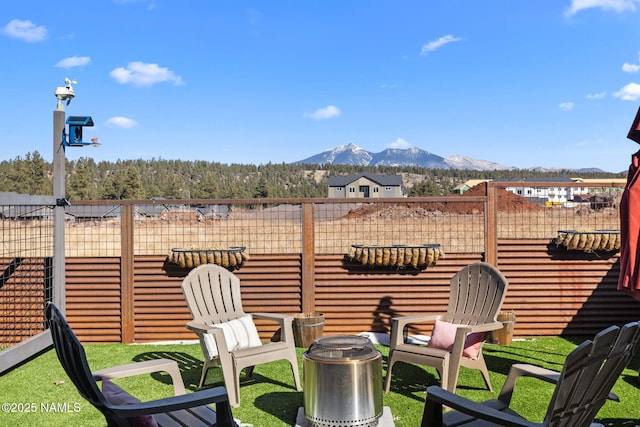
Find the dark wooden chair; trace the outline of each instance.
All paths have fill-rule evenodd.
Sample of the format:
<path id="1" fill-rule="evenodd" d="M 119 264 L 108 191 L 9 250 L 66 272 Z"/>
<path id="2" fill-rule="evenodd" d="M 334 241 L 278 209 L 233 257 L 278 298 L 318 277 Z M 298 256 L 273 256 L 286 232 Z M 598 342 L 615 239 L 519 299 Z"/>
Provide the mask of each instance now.
<path id="1" fill-rule="evenodd" d="M 488 389 L 491 390 L 489 374 L 481 349 L 485 333 L 503 328 L 503 324 L 497 321 L 497 315 L 502 305 L 508 286 L 508 281 L 496 267 L 484 262 L 477 262 L 464 267 L 450 279 L 450 295 L 446 313 L 430 313 L 391 318 L 391 337 L 389 359 L 385 387 L 385 393 L 390 390 L 392 370 L 395 363 L 400 361 L 434 367 L 439 372 L 442 387 L 452 392 L 456 389 L 460 366 L 480 371 Z M 441 321 L 448 325 L 456 328 L 452 348 L 439 348 L 432 345 L 435 341 L 435 329 L 429 346 L 416 345 L 405 341 L 404 332 L 410 325 L 435 321 Z M 477 338 L 477 354 L 474 358 L 466 354 L 465 348 L 469 337 Z"/>
<path id="2" fill-rule="evenodd" d="M 621 327 L 613 326 L 598 333 L 592 341 L 588 340 L 582 343 L 567 356 L 562 371 L 558 372 L 527 364 L 517 364 L 513 365 L 498 398 L 480 403 L 474 402 L 436 386 L 428 387 L 422 423 L 422 427 L 461 426 L 491 426 L 585 427 L 590 425 L 607 398 L 617 400 L 617 398 L 611 391 L 618 378 L 633 356 L 640 340 L 640 322 L 632 322 Z M 509 407 L 517 378 L 526 376 L 556 384 L 556 386 L 543 421 L 539 423 L 528 421 Z M 453 411 L 443 414 L 443 406 L 450 407 Z"/>
<path id="3" fill-rule="evenodd" d="M 92 374 L 86 358 L 84 348 L 55 304 L 47 304 L 45 314 L 59 361 L 82 397 L 88 401 L 104 415 L 108 426 L 130 426 L 140 422 L 141 417 L 145 419 L 146 425 L 171 426 L 208 426 L 235 427 L 226 389 L 222 386 L 192 393 L 178 395 L 158 400 L 128 404 L 112 404 L 105 396 L 97 384 L 103 377 Z M 105 379 L 151 372 L 154 367 L 149 361 L 125 365 L 120 372 L 117 367 L 102 371 Z M 155 370 L 172 370 L 172 366 L 166 369 L 168 364 L 165 358 Z M 181 378 L 176 379 L 173 374 L 174 381 L 178 380 L 182 383 L 174 386 L 176 391 L 185 390 Z M 208 405 L 216 403 L 216 410 Z"/>

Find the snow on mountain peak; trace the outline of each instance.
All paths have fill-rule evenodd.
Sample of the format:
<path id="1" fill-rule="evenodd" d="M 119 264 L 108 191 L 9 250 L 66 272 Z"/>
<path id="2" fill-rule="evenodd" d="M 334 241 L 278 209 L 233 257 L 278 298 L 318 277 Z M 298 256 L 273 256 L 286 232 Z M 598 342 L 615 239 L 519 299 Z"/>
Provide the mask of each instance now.
<path id="1" fill-rule="evenodd" d="M 350 151 L 358 152 L 361 151 L 367 151 L 353 143 L 348 143 L 341 146 L 339 146 L 329 151 L 339 152 Z"/>
<path id="2" fill-rule="evenodd" d="M 344 164 L 364 166 L 416 166 L 437 169 L 461 169 L 484 170 L 500 170 L 509 169 L 508 167 L 491 162 L 473 159 L 460 155 L 452 156 L 446 159 L 417 147 L 403 148 L 389 148 L 377 153 L 370 152 L 352 143 L 348 143 L 325 151 L 295 163 L 300 164 L 304 163 L 315 164 Z"/>
<path id="3" fill-rule="evenodd" d="M 444 159 L 445 163 L 454 169 L 483 170 L 508 170 L 512 168 L 493 162 L 483 160 L 473 159 L 469 157 L 457 154 L 451 156 Z"/>

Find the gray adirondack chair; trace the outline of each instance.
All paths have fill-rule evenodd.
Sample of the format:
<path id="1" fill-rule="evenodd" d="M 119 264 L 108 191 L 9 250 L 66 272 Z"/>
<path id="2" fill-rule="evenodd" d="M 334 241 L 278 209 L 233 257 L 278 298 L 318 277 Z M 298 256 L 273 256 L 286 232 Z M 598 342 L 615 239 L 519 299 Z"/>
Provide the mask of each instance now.
<path id="1" fill-rule="evenodd" d="M 498 398 L 480 403 L 474 402 L 435 386 L 428 387 L 422 423 L 422 427 L 494 425 L 540 427 L 585 427 L 591 425 L 595 417 L 607 398 L 617 400 L 611 390 L 637 349 L 640 338 L 640 322 L 632 322 L 621 327 L 613 326 L 598 333 L 592 341 L 588 340 L 582 343 L 567 356 L 562 371 L 558 372 L 527 364 L 517 364 L 513 365 Z M 527 420 L 509 408 L 517 379 L 522 376 L 526 376 L 557 384 L 543 421 L 539 423 Z M 455 410 L 443 415 L 443 405 Z"/>
<path id="2" fill-rule="evenodd" d="M 401 361 L 434 367 L 439 373 L 442 387 L 455 393 L 460 366 L 480 370 L 487 387 L 491 391 L 491 385 L 488 370 L 481 349 L 476 359 L 464 355 L 464 345 L 468 335 L 474 333 L 484 333 L 502 328 L 503 324 L 495 320 L 502 305 L 509 282 L 496 267 L 484 262 L 476 262 L 461 269 L 450 281 L 450 294 L 447 312 L 442 314 L 428 314 L 391 318 L 391 337 L 389 358 L 384 392 L 389 392 L 394 364 Z M 411 324 L 436 321 L 441 320 L 458 326 L 453 346 L 451 350 L 413 344 L 405 342 L 404 332 Z"/>
<path id="3" fill-rule="evenodd" d="M 237 322 L 242 319 L 246 321 L 247 315 L 243 310 L 239 278 L 227 269 L 214 264 L 203 264 L 192 270 L 183 280 L 182 290 L 194 320 L 187 323 L 187 327 L 198 335 L 205 358 L 199 386 L 204 386 L 208 369 L 217 366 L 221 367 L 225 385 L 229 393 L 229 398 L 232 406 L 237 407 L 240 403 L 240 373 L 244 368 L 247 375 L 251 376 L 254 366 L 278 360 L 287 360 L 291 366 L 297 392 L 302 391 L 292 326 L 293 316 L 273 313 L 250 313 L 251 318 L 262 319 L 278 322 L 281 330 L 280 341 L 236 349 L 229 349 L 229 334 L 240 334 L 237 328 L 226 327 L 232 322 Z"/>
<path id="4" fill-rule="evenodd" d="M 62 366 L 82 397 L 90 403 L 104 415 L 108 426 L 129 426 L 137 424 L 134 418 L 152 415 L 157 426 L 182 426 L 199 427 L 210 426 L 231 427 L 236 425 L 233 419 L 227 393 L 224 387 L 217 387 L 188 394 L 184 393 L 184 385 L 176 362 L 168 359 L 161 359 L 136 363 L 111 368 L 91 373 L 83 347 L 57 307 L 51 303 L 46 306 L 45 315 L 52 337 L 55 350 Z M 175 396 L 152 401 L 129 404 L 111 404 L 96 383 L 104 378 L 116 378 L 160 371 L 169 371 L 174 383 Z M 216 403 L 216 410 L 208 405 Z M 146 419 L 146 423 L 153 422 Z"/>

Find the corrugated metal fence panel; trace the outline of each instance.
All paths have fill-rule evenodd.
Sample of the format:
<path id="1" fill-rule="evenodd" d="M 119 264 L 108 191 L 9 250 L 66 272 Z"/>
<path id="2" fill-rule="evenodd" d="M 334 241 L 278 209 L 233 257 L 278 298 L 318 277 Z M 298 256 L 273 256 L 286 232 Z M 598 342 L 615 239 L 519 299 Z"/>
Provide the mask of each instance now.
<path id="1" fill-rule="evenodd" d="M 500 240 L 498 246 L 498 266 L 508 279 L 510 284 L 503 306 L 504 310 L 513 309 L 516 315 L 514 336 L 559 335 L 584 334 L 591 335 L 613 324 L 622 324 L 640 318 L 640 303 L 616 289 L 619 272 L 619 263 L 618 254 L 596 253 L 586 253 L 582 251 L 569 251 L 548 240 Z"/>
<path id="2" fill-rule="evenodd" d="M 243 307 L 246 312 L 299 313 L 301 306 L 301 254 L 290 254 L 288 255 L 264 255 L 252 256 L 245 265 L 234 272 L 241 279 L 243 300 Z"/>
<path id="3" fill-rule="evenodd" d="M 136 256 L 134 274 L 135 290 L 135 342 L 142 342 L 172 340 L 194 340 L 196 336 L 185 328 L 185 324 L 192 319 L 182 294 L 181 283 L 189 270 L 179 268 L 173 264 L 165 262 L 165 258 L 158 256 Z M 296 313 L 300 311 L 301 300 L 300 289 L 301 277 L 300 254 L 291 255 L 268 255 L 252 256 L 240 269 L 233 271 L 241 280 L 244 311 L 251 312 Z M 278 328 L 275 322 L 256 322 L 262 338 L 269 339 Z"/>
<path id="4" fill-rule="evenodd" d="M 134 258 L 134 342 L 164 341 L 171 340 L 189 340 L 196 339 L 195 335 L 186 329 L 185 325 L 191 318 L 180 287 L 182 280 L 188 271 L 166 262 L 166 258 L 158 256 L 140 256 Z"/>
<path id="5" fill-rule="evenodd" d="M 618 257 L 569 251 L 545 240 L 501 240 L 498 244 L 498 266 L 510 282 L 503 309 L 516 311 L 515 336 L 578 334 L 591 335 L 612 324 L 620 324 L 640 318 L 640 303 L 616 289 L 618 273 Z M 324 312 L 326 317 L 325 334 L 354 333 L 369 331 L 388 332 L 390 316 L 444 311 L 447 303 L 449 279 L 463 266 L 482 259 L 482 254 L 447 254 L 435 266 L 417 271 L 406 270 L 390 271 L 378 270 L 345 262 L 344 255 L 317 255 L 314 273 L 316 311 Z M 67 313 L 70 322 L 83 342 L 120 342 L 120 258 L 67 258 Z M 134 276 L 135 284 L 135 342 L 196 339 L 183 325 L 191 318 L 179 287 L 187 271 L 165 262 L 164 256 L 137 256 L 135 260 Z M 247 312 L 299 313 L 301 308 L 301 254 L 252 256 L 236 273 L 242 281 L 244 307 Z M 263 339 L 268 339 L 278 328 L 273 324 L 258 324 Z"/>
<path id="6" fill-rule="evenodd" d="M 369 267 L 346 262 L 343 256 L 335 255 L 316 256 L 315 290 L 316 310 L 325 313 L 324 334 L 352 334 L 369 331 L 389 333 L 390 318 L 397 315 L 409 315 L 427 312 L 444 312 L 448 303 L 449 287 L 449 280 L 459 269 L 468 264 L 480 260 L 480 254 L 446 254 L 446 258 L 438 260 L 437 265 L 421 270 L 408 269 L 392 270 Z"/>
<path id="7" fill-rule="evenodd" d="M 68 258 L 66 260 L 66 316 L 70 324 L 82 342 L 121 342 L 121 291 L 120 258 L 97 257 L 93 258 Z"/>
<path id="8" fill-rule="evenodd" d="M 258 312 L 292 314 L 301 312 L 301 283 L 302 271 L 300 254 L 288 254 L 286 255 L 266 255 L 252 256 L 243 267 L 235 272 L 241 279 L 243 300 L 243 307 L 246 312 Z M 270 339 L 279 328 L 276 322 L 257 321 L 256 323 L 262 339 Z"/>

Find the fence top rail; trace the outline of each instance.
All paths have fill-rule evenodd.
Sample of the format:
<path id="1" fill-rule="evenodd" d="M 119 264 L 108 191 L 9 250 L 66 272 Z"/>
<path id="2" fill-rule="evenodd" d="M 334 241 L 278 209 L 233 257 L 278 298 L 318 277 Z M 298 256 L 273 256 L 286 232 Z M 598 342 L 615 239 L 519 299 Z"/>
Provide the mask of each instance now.
<path id="1" fill-rule="evenodd" d="M 218 205 L 235 205 L 250 204 L 254 205 L 263 204 L 340 204 L 345 203 L 349 204 L 358 203 L 422 203 L 445 202 L 483 202 L 487 200 L 487 196 L 476 196 L 450 195 L 448 196 L 432 196 L 416 197 L 394 198 L 271 198 L 249 199 L 165 199 L 161 200 L 153 199 L 129 200 L 89 200 L 69 201 L 73 205 L 83 206 L 108 205 L 138 205 L 142 204 L 147 205 L 196 205 L 200 204 L 205 205 L 211 204 Z"/>
<path id="2" fill-rule="evenodd" d="M 0 205 L 4 206 L 11 205 L 32 205 L 55 206 L 57 202 L 56 198 L 52 196 L 38 196 L 23 194 L 12 192 L 0 192 Z"/>

